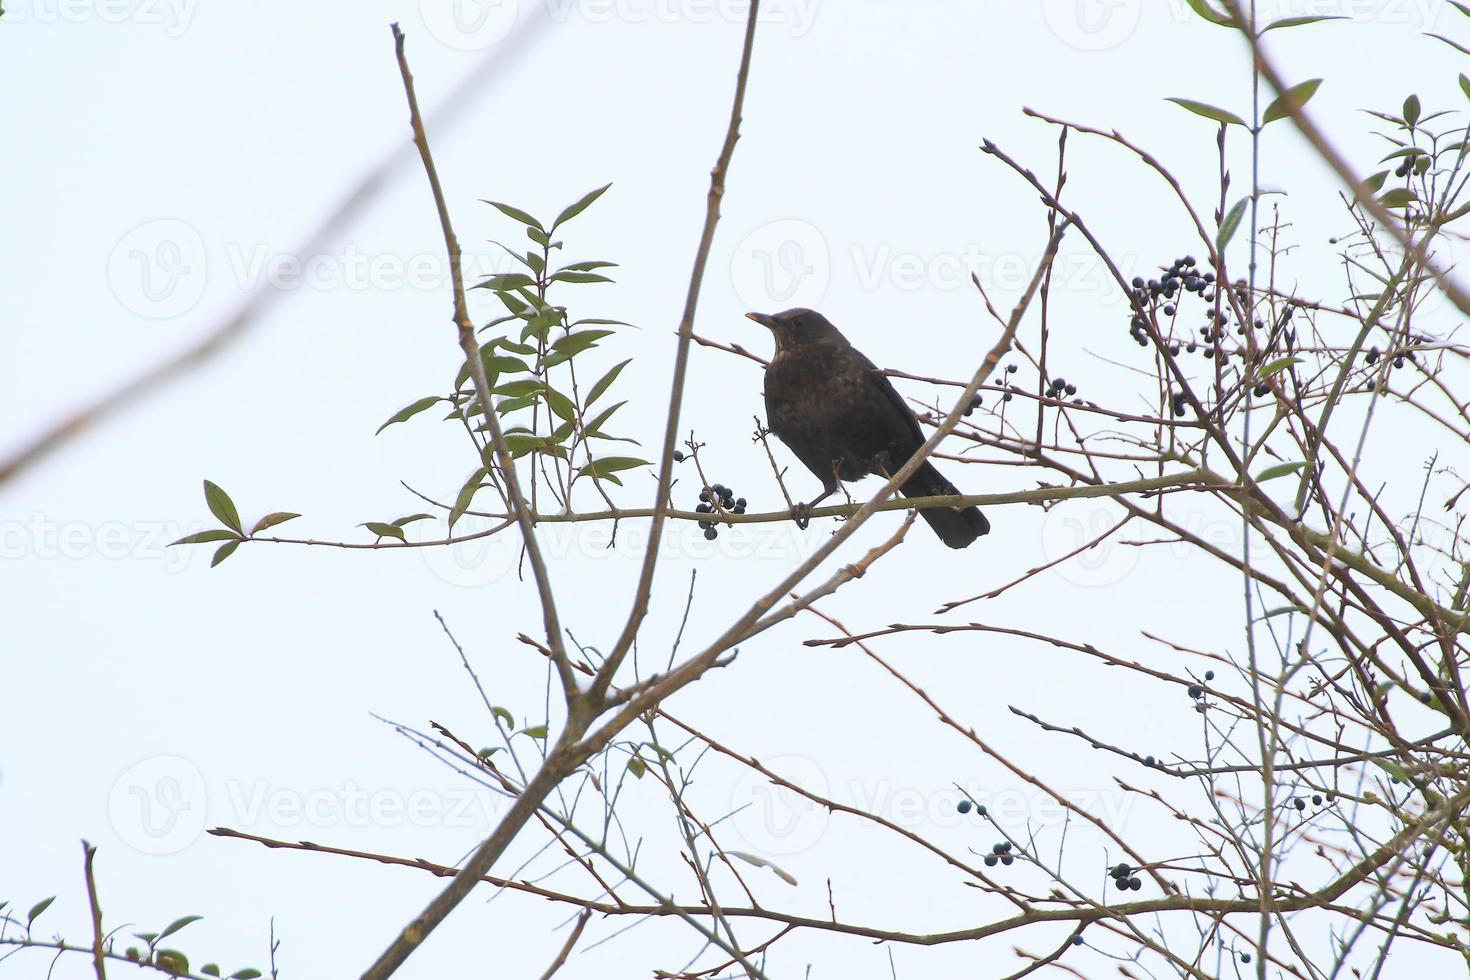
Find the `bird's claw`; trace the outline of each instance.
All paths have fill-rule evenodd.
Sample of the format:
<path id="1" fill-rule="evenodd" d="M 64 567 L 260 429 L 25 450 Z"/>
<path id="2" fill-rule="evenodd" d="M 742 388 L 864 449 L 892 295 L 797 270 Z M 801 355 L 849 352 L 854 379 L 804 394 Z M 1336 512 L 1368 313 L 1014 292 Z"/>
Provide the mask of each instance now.
<path id="1" fill-rule="evenodd" d="M 811 517 L 811 506 L 804 502 L 799 502 L 791 509 L 792 516 L 799 529 L 805 530 L 809 525 Z"/>

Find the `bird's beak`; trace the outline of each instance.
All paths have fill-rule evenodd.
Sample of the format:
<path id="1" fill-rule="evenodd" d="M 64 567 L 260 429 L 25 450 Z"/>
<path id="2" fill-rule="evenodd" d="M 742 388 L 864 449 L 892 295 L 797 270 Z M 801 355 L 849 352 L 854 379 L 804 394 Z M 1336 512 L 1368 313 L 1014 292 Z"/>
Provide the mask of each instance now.
<path id="1" fill-rule="evenodd" d="M 774 328 L 775 318 L 771 315 L 754 312 L 747 312 L 746 317 L 770 329 Z"/>

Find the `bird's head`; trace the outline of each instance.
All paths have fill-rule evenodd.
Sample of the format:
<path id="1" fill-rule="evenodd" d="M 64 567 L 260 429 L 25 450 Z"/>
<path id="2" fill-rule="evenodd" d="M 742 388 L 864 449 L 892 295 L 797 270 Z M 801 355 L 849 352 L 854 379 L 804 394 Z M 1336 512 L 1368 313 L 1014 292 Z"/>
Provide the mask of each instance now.
<path id="1" fill-rule="evenodd" d="M 746 317 L 770 329 L 775 341 L 777 355 L 794 348 L 825 343 L 846 343 L 837 329 L 820 313 L 806 308 L 792 308 L 776 314 L 746 313 Z"/>

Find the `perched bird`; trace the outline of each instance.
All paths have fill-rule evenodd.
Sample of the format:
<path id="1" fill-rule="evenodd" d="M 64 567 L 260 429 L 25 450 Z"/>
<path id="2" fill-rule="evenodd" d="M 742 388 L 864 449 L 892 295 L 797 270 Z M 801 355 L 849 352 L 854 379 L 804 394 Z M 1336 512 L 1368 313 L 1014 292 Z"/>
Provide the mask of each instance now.
<path id="1" fill-rule="evenodd" d="M 871 474 L 890 476 L 903 467 L 925 441 L 916 416 L 886 377 L 821 314 L 801 307 L 774 314 L 747 313 L 747 317 L 768 328 L 775 339 L 775 352 L 765 371 L 765 401 L 769 427 L 823 484 L 823 493 L 809 503 L 798 505 L 796 517 L 804 525 L 806 513 L 839 488 L 839 481 L 854 481 Z M 919 512 L 948 547 L 962 549 L 990 530 L 988 521 L 975 506 L 924 508 Z M 908 497 L 954 495 L 959 493 L 927 459 L 899 489 Z"/>

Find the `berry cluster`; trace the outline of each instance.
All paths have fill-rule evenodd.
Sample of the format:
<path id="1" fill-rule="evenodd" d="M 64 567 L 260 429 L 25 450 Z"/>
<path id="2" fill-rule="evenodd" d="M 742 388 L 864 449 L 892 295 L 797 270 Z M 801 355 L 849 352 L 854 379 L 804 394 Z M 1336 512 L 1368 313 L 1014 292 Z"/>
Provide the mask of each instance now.
<path id="1" fill-rule="evenodd" d="M 1328 793 L 1324 798 L 1323 794 L 1315 793 L 1310 798 L 1311 804 L 1319 808 L 1333 802 L 1335 798 L 1334 794 Z M 1291 802 L 1290 805 L 1295 807 L 1298 811 L 1305 811 L 1308 802 L 1306 798 L 1302 797 L 1294 797 Z"/>
<path id="2" fill-rule="evenodd" d="M 966 799 L 959 801 L 956 807 L 957 811 L 962 814 L 968 814 L 972 808 L 971 800 Z M 978 816 L 983 817 L 987 815 L 987 807 L 983 804 L 973 804 L 973 806 Z"/>
<path id="3" fill-rule="evenodd" d="M 1012 865 L 1015 859 L 1012 853 L 1013 846 L 1009 841 L 993 844 L 991 853 L 984 857 L 984 864 L 988 867 L 993 867 L 999 864 L 1006 866 Z"/>
<path id="4" fill-rule="evenodd" d="M 703 487 L 699 495 L 700 502 L 695 509 L 698 514 L 718 514 L 726 512 L 737 514 L 745 514 L 747 503 L 746 498 L 736 498 L 732 490 L 720 484 Z M 715 520 L 700 520 L 699 526 L 704 532 L 706 540 L 714 540 L 718 534 Z"/>
<path id="5" fill-rule="evenodd" d="M 1133 869 L 1127 863 L 1120 863 L 1108 871 L 1116 887 L 1123 891 L 1132 890 L 1140 890 L 1142 886 L 1142 881 L 1133 874 Z"/>
<path id="6" fill-rule="evenodd" d="M 1076 398 L 1077 388 L 1075 384 L 1068 383 L 1064 377 L 1054 377 L 1049 384 L 1046 393 L 1047 397 L 1060 400 L 1064 397 L 1072 397 L 1075 403 L 1081 403 L 1082 399 Z"/>
<path id="7" fill-rule="evenodd" d="M 1416 360 L 1415 350 L 1405 350 L 1399 353 L 1395 353 L 1392 358 L 1392 368 L 1402 368 L 1407 360 L 1412 361 Z M 1364 356 L 1365 363 L 1369 366 L 1374 365 L 1383 355 L 1375 345 Z"/>
<path id="8" fill-rule="evenodd" d="M 1174 260 L 1172 264 L 1162 268 L 1161 278 L 1145 280 L 1140 275 L 1131 280 L 1132 296 L 1138 309 L 1164 301 L 1161 311 L 1165 316 L 1174 316 L 1178 310 L 1173 300 L 1180 292 L 1197 293 L 1204 302 L 1213 302 L 1215 295 L 1213 289 L 1216 279 L 1214 272 L 1199 272 L 1194 255 L 1187 255 Z M 1146 323 L 1141 313 L 1135 312 L 1130 317 L 1130 336 L 1141 346 L 1147 346 Z M 1178 344 L 1170 347 L 1171 354 L 1178 354 Z M 1195 348 L 1191 343 L 1190 352 Z"/>

